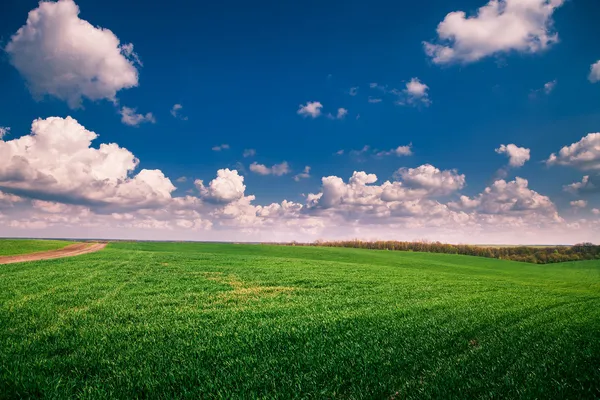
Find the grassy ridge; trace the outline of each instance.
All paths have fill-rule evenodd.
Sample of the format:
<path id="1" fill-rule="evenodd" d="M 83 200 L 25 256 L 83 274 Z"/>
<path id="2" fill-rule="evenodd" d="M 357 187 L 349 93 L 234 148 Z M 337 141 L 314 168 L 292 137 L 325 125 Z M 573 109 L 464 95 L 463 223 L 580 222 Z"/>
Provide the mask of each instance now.
<path id="1" fill-rule="evenodd" d="M 117 243 L 100 252 L 74 258 L 2 266 L 0 274 L 0 397 L 32 396 L 98 398 L 331 398 L 402 398 L 592 398 L 600 396 L 600 262 L 590 261 L 545 266 L 466 256 L 324 248 L 178 243 Z"/>
<path id="2" fill-rule="evenodd" d="M 0 256 L 4 256 L 24 254 L 38 252 L 60 249 L 72 243 L 67 241 L 57 240 L 44 240 L 22 239 L 0 239 Z"/>

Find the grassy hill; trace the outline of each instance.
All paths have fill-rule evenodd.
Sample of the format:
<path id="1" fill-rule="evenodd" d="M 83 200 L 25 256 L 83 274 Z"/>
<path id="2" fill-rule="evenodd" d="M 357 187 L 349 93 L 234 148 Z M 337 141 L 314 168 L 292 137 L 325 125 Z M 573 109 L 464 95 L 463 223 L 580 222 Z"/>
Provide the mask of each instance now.
<path id="1" fill-rule="evenodd" d="M 0 397 L 161 398 L 377 398 L 598 398 L 600 389 L 600 261 L 537 265 L 467 256 L 353 249 L 220 244 L 169 243 L 115 243 L 98 253 L 72 258 L 0 266 Z"/>

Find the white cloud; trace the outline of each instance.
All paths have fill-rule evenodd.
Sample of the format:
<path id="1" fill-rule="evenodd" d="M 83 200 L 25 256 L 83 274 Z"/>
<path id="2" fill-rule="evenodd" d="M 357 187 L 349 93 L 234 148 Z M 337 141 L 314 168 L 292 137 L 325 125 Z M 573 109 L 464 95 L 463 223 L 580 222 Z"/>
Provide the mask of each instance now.
<path id="1" fill-rule="evenodd" d="M 570 204 L 572 207 L 577 208 L 585 208 L 587 205 L 587 201 L 583 200 L 577 200 L 575 201 L 571 201 Z"/>
<path id="2" fill-rule="evenodd" d="M 294 176 L 294 180 L 296 181 L 300 181 L 301 179 L 305 179 L 310 178 L 310 173 L 311 167 L 309 166 L 305 166 L 304 171 Z"/>
<path id="3" fill-rule="evenodd" d="M 553 80 L 544 84 L 544 90 L 545 94 L 550 94 L 554 89 L 557 83 L 557 80 Z"/>
<path id="4" fill-rule="evenodd" d="M 175 181 L 178 183 L 183 183 L 187 182 L 188 178 L 186 176 L 182 176 L 178 178 Z"/>
<path id="5" fill-rule="evenodd" d="M 83 96 L 93 100 L 107 99 L 116 102 L 116 93 L 120 90 L 138 86 L 138 72 L 134 65 L 139 59 L 133 51 L 133 45 L 127 44 L 121 45 L 119 40 L 110 30 L 94 26 L 88 22 L 79 18 L 79 7 L 71 0 L 60 0 L 56 2 L 40 1 L 38 8 L 29 12 L 27 22 L 12 37 L 5 49 L 9 56 L 10 61 L 25 79 L 33 95 L 37 97 L 48 95 L 56 97 L 67 102 L 71 108 L 80 107 Z"/>
<path id="6" fill-rule="evenodd" d="M 584 170 L 600 170 L 600 133 L 590 133 L 579 141 L 563 147 L 558 154 L 552 153 L 546 162 L 547 166 L 558 165 L 568 166 Z"/>
<path id="7" fill-rule="evenodd" d="M 585 193 L 594 193 L 600 191 L 600 176 L 591 176 L 587 175 L 583 177 L 581 182 L 575 182 L 571 184 L 563 186 L 563 190 L 571 193 L 575 195 Z"/>
<path id="8" fill-rule="evenodd" d="M 368 101 L 369 103 L 373 103 L 373 104 L 382 102 L 382 99 L 380 98 L 376 98 L 369 96 Z"/>
<path id="9" fill-rule="evenodd" d="M 348 114 L 348 110 L 344 108 L 339 108 L 336 115 L 335 116 L 330 113 L 327 114 L 327 118 L 332 119 L 344 119 L 347 114 Z"/>
<path id="10" fill-rule="evenodd" d="M 565 0 L 490 0 L 487 4 L 479 9 L 476 15 L 469 16 L 463 11 L 450 12 L 437 27 L 438 43 L 423 42 L 426 54 L 437 64 L 443 64 L 459 62 L 464 63 L 471 63 L 492 55 L 514 51 L 532 53 L 536 53 L 544 50 L 558 41 L 558 35 L 552 29 L 553 22 L 552 17 L 555 10 L 563 4 Z"/>
<path id="11" fill-rule="evenodd" d="M 316 118 L 321 115 L 321 110 L 324 106 L 319 102 L 312 102 L 308 101 L 305 105 L 300 105 L 298 110 L 297 113 L 298 114 L 304 117 L 308 117 L 309 116 L 313 118 Z"/>
<path id="12" fill-rule="evenodd" d="M 222 144 L 212 147 L 213 152 L 214 151 L 220 151 L 230 149 L 230 146 L 227 144 Z"/>
<path id="13" fill-rule="evenodd" d="M 183 107 L 181 104 L 174 104 L 170 111 L 170 113 L 173 117 L 178 118 L 184 120 L 188 120 L 188 117 L 186 116 L 181 115 L 181 111 Z"/>
<path id="14" fill-rule="evenodd" d="M 429 87 L 425 84 L 420 81 L 419 78 L 412 78 L 406 85 L 405 89 L 403 89 L 402 94 L 396 104 L 405 105 L 423 105 L 427 106 L 431 104 L 428 93 Z"/>
<path id="15" fill-rule="evenodd" d="M 600 215 L 600 209 L 596 208 L 594 208 L 591 210 L 593 214 L 598 215 Z"/>
<path id="16" fill-rule="evenodd" d="M 32 123 L 31 134 L 9 141 L 0 141 L 0 189 L 42 200 L 59 199 L 63 202 L 102 205 L 138 206 L 145 205 L 150 206 L 163 203 L 171 198 L 171 193 L 175 188 L 170 181 L 158 170 L 142 170 L 135 176 L 130 175 L 140 162 L 132 153 L 116 144 L 101 144 L 99 148 L 91 148 L 91 142 L 98 137 L 95 133 L 87 130 L 71 117 L 64 118 L 52 117 L 36 120 Z"/>
<path id="17" fill-rule="evenodd" d="M 156 123 L 156 120 L 152 113 L 148 113 L 145 115 L 136 113 L 137 109 L 123 106 L 120 111 L 121 118 L 121 122 L 127 125 L 132 126 L 138 126 L 142 123 L 147 122 L 152 123 Z"/>
<path id="18" fill-rule="evenodd" d="M 254 149 L 245 149 L 243 153 L 243 158 L 252 157 L 256 155 L 256 150 Z"/>
<path id="19" fill-rule="evenodd" d="M 540 94 L 550 95 L 558 83 L 557 82 L 556 78 L 555 80 L 545 83 L 543 87 L 538 89 L 532 90 L 531 90 L 529 95 L 530 99 L 534 99 Z"/>
<path id="20" fill-rule="evenodd" d="M 246 187 L 243 183 L 245 177 L 238 175 L 237 170 L 221 169 L 217 171 L 217 177 L 211 181 L 207 187 L 204 185 L 202 180 L 196 180 L 195 184 L 200 192 L 202 198 L 219 203 L 229 203 L 241 199 L 244 195 Z"/>
<path id="21" fill-rule="evenodd" d="M 355 96 L 359 93 L 358 92 L 359 87 L 351 87 L 348 92 L 349 95 L 351 96 Z"/>
<path id="22" fill-rule="evenodd" d="M 5 136 L 10 133 L 11 128 L 9 127 L 0 127 L 0 140 L 2 140 L 4 136 Z"/>
<path id="23" fill-rule="evenodd" d="M 268 167 L 262 164 L 259 164 L 255 162 L 250 165 L 250 170 L 260 175 L 270 175 L 281 176 L 290 172 L 288 163 L 285 161 L 279 164 L 275 164 L 271 167 Z"/>
<path id="24" fill-rule="evenodd" d="M 395 155 L 399 157 L 404 156 L 409 156 L 413 154 L 412 149 L 412 142 L 411 144 L 404 146 L 398 146 L 397 148 L 389 150 L 390 151 L 382 151 L 377 153 L 377 156 L 384 156 Z"/>
<path id="25" fill-rule="evenodd" d="M 448 204 L 451 208 L 464 211 L 474 211 L 482 215 L 500 215 L 509 218 L 504 220 L 513 223 L 523 223 L 523 217 L 533 224 L 544 222 L 560 221 L 556 208 L 550 199 L 528 188 L 528 180 L 517 177 L 514 181 L 507 182 L 504 180 L 499 180 L 489 187 L 476 197 L 472 199 L 466 196 L 461 196 L 460 201 Z M 487 217 L 483 218 L 490 222 L 494 220 Z M 510 218 L 518 218 L 512 221 Z"/>
<path id="26" fill-rule="evenodd" d="M 429 164 L 425 164 L 415 168 L 401 168 L 395 172 L 395 176 L 401 179 L 407 187 L 417 189 L 424 189 L 433 195 L 446 195 L 463 188 L 465 184 L 465 174 L 460 174 L 455 170 L 441 170 Z"/>
<path id="27" fill-rule="evenodd" d="M 506 145 L 502 144 L 499 148 L 495 149 L 495 152 L 499 154 L 506 154 L 509 158 L 509 166 L 514 167 L 522 167 L 526 162 L 530 160 L 530 149 L 521 147 L 511 144 Z"/>
<path id="28" fill-rule="evenodd" d="M 600 81 L 600 60 L 595 63 L 591 65 L 590 69 L 589 80 L 593 83 Z"/>

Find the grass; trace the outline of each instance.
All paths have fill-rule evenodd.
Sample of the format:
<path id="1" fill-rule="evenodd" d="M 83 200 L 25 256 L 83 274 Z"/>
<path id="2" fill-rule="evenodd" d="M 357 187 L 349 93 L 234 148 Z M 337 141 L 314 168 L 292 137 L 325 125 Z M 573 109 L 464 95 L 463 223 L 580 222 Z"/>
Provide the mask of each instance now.
<path id="1" fill-rule="evenodd" d="M 73 243 L 68 241 L 56 240 L 43 240 L 21 239 L 0 239 L 0 256 L 7 256 L 54 250 L 62 248 Z"/>
<path id="2" fill-rule="evenodd" d="M 36 397 L 97 399 L 102 398 L 303 398 L 316 399 L 455 398 L 600 398 L 600 262 L 592 261 L 546 265 L 536 265 L 466 256 L 335 248 L 284 247 L 257 245 L 167 243 L 114 243 L 101 252 L 70 258 L 0 266 L 0 398 Z"/>

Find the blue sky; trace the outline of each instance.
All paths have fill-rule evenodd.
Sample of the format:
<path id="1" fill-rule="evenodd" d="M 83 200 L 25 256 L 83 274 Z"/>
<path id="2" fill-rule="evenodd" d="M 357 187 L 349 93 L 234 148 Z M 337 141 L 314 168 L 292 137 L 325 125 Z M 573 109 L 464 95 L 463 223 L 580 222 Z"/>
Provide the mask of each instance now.
<path id="1" fill-rule="evenodd" d="M 519 241 L 538 240 L 538 232 L 577 230 L 592 241 L 598 229 L 598 191 L 568 192 L 562 187 L 598 174 L 598 167 L 581 169 L 573 159 L 552 167 L 545 164 L 550 155 L 600 129 L 600 83 L 594 83 L 589 69 L 600 57 L 594 42 L 600 31 L 594 17 L 600 14 L 600 4 L 590 0 L 532 0 L 530 7 L 541 14 L 530 20 L 518 13 L 510 20 L 529 30 L 529 39 L 512 38 L 514 31 L 496 27 L 494 18 L 481 22 L 480 29 L 492 31 L 488 41 L 465 34 L 463 42 L 441 38 L 436 28 L 451 12 L 460 11 L 475 19 L 486 0 L 434 1 L 410 4 L 388 1 L 305 2 L 296 4 L 285 2 L 222 2 L 207 4 L 178 0 L 168 3 L 78 0 L 79 18 L 94 26 L 109 29 L 122 45 L 131 43 L 143 66 L 127 58 L 138 72 L 137 87 L 116 88 L 115 95 L 92 100 L 85 94 L 76 106 L 62 96 L 46 92 L 36 97 L 33 87 L 53 78 L 48 72 L 31 79 L 16 60 L 21 56 L 40 69 L 81 72 L 82 65 L 52 59 L 44 66 L 49 54 L 59 58 L 62 46 L 52 54 L 49 43 L 35 56 L 30 51 L 41 38 L 27 44 L 12 37 L 26 23 L 28 11 L 38 9 L 37 1 L 5 0 L 0 15 L 0 37 L 5 50 L 0 61 L 0 126 L 11 127 L 5 142 L 30 134 L 32 120 L 71 116 L 77 123 L 100 136 L 91 146 L 114 142 L 139 158 L 139 167 L 124 179 L 132 179 L 141 169 L 160 170 L 178 189 L 169 192 L 169 199 L 191 196 L 204 204 L 194 210 L 213 225 L 209 232 L 139 231 L 142 236 L 204 239 L 213 235 L 238 241 L 243 232 L 278 232 L 271 223 L 255 221 L 254 226 L 221 224 L 215 216 L 228 202 L 216 206 L 194 181 L 199 178 L 207 186 L 221 169 L 237 170 L 244 178 L 245 196 L 253 195 L 252 205 L 266 207 L 286 200 L 303 205 L 297 220 L 325 226 L 370 226 L 376 233 L 410 229 L 406 221 L 368 218 L 372 209 L 335 211 L 317 203 L 313 213 L 305 195 L 323 192 L 322 177 L 337 176 L 347 182 L 355 170 L 377 175 L 377 186 L 388 180 L 399 181 L 397 170 L 430 164 L 440 170 L 464 174 L 465 182 L 451 192 L 435 195 L 431 190 L 419 197 L 445 206 L 463 196 L 474 198 L 500 178 L 511 183 L 517 176 L 528 180 L 528 189 L 548 198 L 563 221 L 556 226 L 542 225 L 535 205 L 527 217 L 520 207 L 512 207 L 521 222 L 495 235 L 486 236 L 487 226 L 480 221 L 460 233 L 461 240 L 507 240 L 520 223 L 531 229 L 531 236 Z M 0 233 L 4 235 L 44 235 L 61 229 L 80 235 L 121 235 L 132 230 L 105 222 L 89 229 L 73 221 L 60 226 L 43 218 L 39 206 L 28 212 L 25 203 L 55 199 L 66 207 L 91 205 L 70 199 L 73 190 L 14 181 L 0 166 L 0 192 L 26 199 L 1 210 Z M 522 166 L 509 168 L 507 155 L 494 152 L 503 143 L 530 150 L 530 157 Z M 421 225 L 413 235 L 451 240 L 452 222 L 440 227 L 439 222 Z M 440 62 L 425 52 L 423 41 L 448 46 L 458 51 L 453 60 Z M 121 198 L 109 207 L 115 213 L 161 209 L 167 214 L 177 213 L 165 203 L 149 206 L 127 200 L 127 210 L 112 207 L 123 202 Z M 135 108 L 142 116 L 152 112 L 153 121 L 133 126 L 121 122 L 122 107 Z M 290 171 L 280 176 L 258 174 L 248 168 L 254 162 L 268 167 L 287 161 Z M 311 101 L 323 104 L 318 117 L 299 115 L 299 107 Z M 411 156 L 375 156 L 379 152 L 411 144 Z M 406 92 L 413 77 L 427 87 L 424 97 Z M 307 230 L 305 238 L 339 236 L 340 232 Z M 518 7 L 525 0 L 500 1 L 499 16 L 509 13 L 501 7 Z M 309 178 L 292 179 L 310 165 Z M 567 233 L 546 240 L 561 242 L 571 237 Z M 423 184 L 406 182 L 407 189 L 424 189 Z M 465 210 L 461 212 L 491 215 L 491 210 Z M 272 239 L 295 236 L 284 229 Z M 103 216 L 108 211 L 91 207 L 92 214 Z M 255 149 L 255 156 L 243 157 L 244 149 Z M 40 165 L 39 171 L 56 170 L 54 165 Z M 341 107 L 348 112 L 343 118 L 334 118 Z M 229 144 L 229 148 L 214 152 L 214 145 Z M 175 117 L 170 113 L 175 104 L 182 106 Z M 360 157 L 349 152 L 369 147 Z M 581 199 L 587 203 L 582 207 L 570 204 Z M 359 229 L 347 233 L 358 237 L 364 232 Z M 85 45 L 95 49 L 92 37 Z M 61 32 L 60 27 L 41 35 Z M 252 219 L 261 213 L 252 208 Z M 187 182 L 174 182 L 185 175 Z M 535 44 L 548 37 L 546 45 Z"/>

